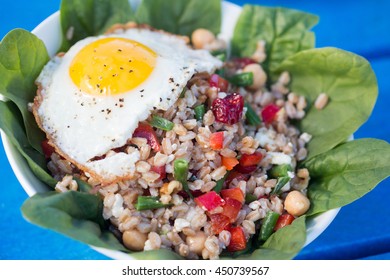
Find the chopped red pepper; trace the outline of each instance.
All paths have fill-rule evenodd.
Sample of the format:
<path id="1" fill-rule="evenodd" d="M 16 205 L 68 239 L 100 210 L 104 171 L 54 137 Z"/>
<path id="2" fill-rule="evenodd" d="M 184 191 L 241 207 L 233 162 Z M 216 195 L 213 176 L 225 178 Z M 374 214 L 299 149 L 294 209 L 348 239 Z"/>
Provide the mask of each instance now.
<path id="1" fill-rule="evenodd" d="M 240 211 L 242 207 L 242 203 L 236 199 L 230 198 L 229 197 L 225 199 L 225 203 L 223 206 L 223 215 L 227 216 L 229 219 L 231 223 L 235 222 Z"/>
<path id="2" fill-rule="evenodd" d="M 231 198 L 236 200 L 242 203 L 245 201 L 245 197 L 243 192 L 240 188 L 236 187 L 237 188 L 225 189 L 221 190 L 221 194 L 222 198 L 226 200 L 227 198 Z"/>
<path id="3" fill-rule="evenodd" d="M 243 154 L 241 157 L 239 162 L 241 166 L 247 167 L 248 166 L 256 165 L 262 160 L 263 156 L 260 152 L 256 152 L 252 154 Z"/>
<path id="4" fill-rule="evenodd" d="M 286 226 L 291 224 L 294 220 L 296 218 L 292 215 L 287 213 L 288 214 L 284 214 L 279 217 L 274 228 L 274 231 L 276 231 Z"/>
<path id="5" fill-rule="evenodd" d="M 223 230 L 230 225 L 230 221 L 229 217 L 225 216 L 226 215 L 219 213 L 215 213 L 217 214 L 212 214 L 210 215 L 211 225 L 212 230 L 214 234 L 218 234 Z"/>
<path id="6" fill-rule="evenodd" d="M 145 138 L 147 141 L 148 145 L 150 145 L 152 149 L 156 152 L 160 151 L 160 144 L 159 144 L 157 136 L 153 128 L 149 124 L 145 123 L 139 123 L 138 127 L 136 129 L 133 133 L 133 136 L 131 137 L 136 137 Z"/>
<path id="7" fill-rule="evenodd" d="M 265 106 L 261 112 L 262 119 L 265 124 L 270 124 L 275 120 L 276 116 L 276 115 L 280 109 L 277 105 L 273 104 L 268 104 L 270 105 Z"/>
<path id="8" fill-rule="evenodd" d="M 166 178 L 166 170 L 165 165 L 161 166 L 153 166 L 151 167 L 151 171 L 155 172 L 156 173 L 160 174 L 160 179 L 162 179 Z"/>
<path id="9" fill-rule="evenodd" d="M 210 141 L 210 148 L 214 150 L 219 150 L 223 148 L 224 134 L 224 132 L 222 131 L 220 132 L 216 132 L 211 134 L 209 141 Z"/>
<path id="10" fill-rule="evenodd" d="M 229 231 L 231 234 L 231 238 L 230 243 L 227 248 L 229 252 L 233 252 L 243 250 L 246 248 L 246 240 L 244 232 L 242 228 L 243 227 L 237 226 L 239 227 L 230 228 Z"/>
<path id="11" fill-rule="evenodd" d="M 214 191 L 212 191 L 195 198 L 194 201 L 195 201 L 197 205 L 205 210 L 210 211 L 214 209 L 219 206 L 221 206 L 226 202 Z"/>
<path id="12" fill-rule="evenodd" d="M 41 144 L 42 150 L 46 159 L 49 159 L 51 156 L 55 151 L 54 147 L 50 145 L 47 139 L 46 139 L 41 142 Z"/>
<path id="13" fill-rule="evenodd" d="M 219 89 L 220 92 L 227 92 L 229 84 L 229 82 L 225 79 L 221 77 L 217 74 L 212 74 L 209 79 L 209 83 L 210 87 L 214 87 Z"/>
<path id="14" fill-rule="evenodd" d="M 236 158 L 232 157 L 227 157 L 221 156 L 222 164 L 222 165 L 226 167 L 226 170 L 230 170 L 229 171 L 233 169 L 239 162 Z"/>

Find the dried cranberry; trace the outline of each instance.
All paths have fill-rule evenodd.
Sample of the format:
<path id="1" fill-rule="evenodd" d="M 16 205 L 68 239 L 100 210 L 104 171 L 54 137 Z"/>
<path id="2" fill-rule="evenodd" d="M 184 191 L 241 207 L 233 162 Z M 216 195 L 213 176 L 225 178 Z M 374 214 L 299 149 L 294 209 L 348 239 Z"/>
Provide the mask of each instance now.
<path id="1" fill-rule="evenodd" d="M 231 125 L 235 124 L 242 118 L 244 103 L 243 97 L 236 93 L 228 95 L 224 98 L 217 98 L 213 101 L 212 108 L 213 113 L 215 117 L 216 121 Z"/>

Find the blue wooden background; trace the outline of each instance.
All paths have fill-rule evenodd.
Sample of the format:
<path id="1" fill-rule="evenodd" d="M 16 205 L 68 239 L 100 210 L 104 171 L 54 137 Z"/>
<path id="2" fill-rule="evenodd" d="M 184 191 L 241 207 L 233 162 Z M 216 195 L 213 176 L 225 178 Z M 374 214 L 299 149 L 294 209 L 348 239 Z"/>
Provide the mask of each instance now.
<path id="1" fill-rule="evenodd" d="M 390 141 L 390 127 L 388 123 L 390 116 L 390 84 L 390 22 L 389 17 L 390 1 L 380 0 L 347 0 L 341 1 L 329 0 L 325 1 L 281 0 L 247 1 L 235 0 L 233 2 L 240 5 L 244 3 L 291 7 L 320 15 L 320 23 L 315 29 L 318 47 L 329 46 L 337 47 L 360 54 L 370 61 L 378 79 L 379 87 L 379 96 L 371 118 L 355 133 L 355 138 L 363 138 L 372 137 Z M 390 197 L 390 181 L 389 179 L 376 186 L 378 187 L 361 199 L 343 208 L 334 221 L 321 236 L 308 246 L 298 255 L 296 259 L 390 259 L 390 208 L 388 204 Z M 107 258 L 89 247 L 50 231 L 39 228 L 26 222 L 21 215 L 20 207 L 27 196 L 16 179 L 5 156 L 2 146 L 0 144 L 0 187 L 1 191 L 0 202 L 0 259 L 89 259 L 98 260 Z M 31 1 L 27 0 L 16 0 L 12 1 L 0 0 L 0 39 L 13 28 L 19 27 L 30 30 L 59 8 L 60 0 Z"/>

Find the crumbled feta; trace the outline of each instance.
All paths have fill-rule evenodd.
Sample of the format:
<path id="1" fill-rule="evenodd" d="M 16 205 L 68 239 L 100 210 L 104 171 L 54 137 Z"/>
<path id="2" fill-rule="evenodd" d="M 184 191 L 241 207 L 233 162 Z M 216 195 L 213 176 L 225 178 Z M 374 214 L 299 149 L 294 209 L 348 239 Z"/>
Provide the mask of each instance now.
<path id="1" fill-rule="evenodd" d="M 259 143 L 261 147 L 265 147 L 265 145 L 274 145 L 275 143 L 274 138 L 271 132 L 264 128 L 260 128 L 257 133 L 256 132 L 255 138 Z"/>

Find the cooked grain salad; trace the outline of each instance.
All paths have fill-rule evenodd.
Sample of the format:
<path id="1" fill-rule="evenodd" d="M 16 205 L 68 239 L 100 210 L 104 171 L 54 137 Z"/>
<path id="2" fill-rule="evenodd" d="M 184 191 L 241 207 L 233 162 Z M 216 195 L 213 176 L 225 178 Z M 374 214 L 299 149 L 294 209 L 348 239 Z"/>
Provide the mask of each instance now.
<path id="1" fill-rule="evenodd" d="M 289 72 L 283 72 L 276 83 L 268 85 L 267 76 L 260 65 L 266 58 L 264 41 L 258 42 L 258 47 L 251 57 L 234 58 L 226 61 L 226 44 L 206 29 L 198 29 L 193 32 L 191 40 L 194 48 L 207 50 L 225 62 L 214 74 L 196 73 L 189 81 L 177 101 L 168 110 L 154 110 L 146 121 L 140 123 L 125 146 L 111 150 L 99 158 L 109 157 L 121 152 L 131 154 L 138 150 L 139 156 L 132 179 L 106 184 L 78 168 L 51 149 L 49 143 L 45 144 L 49 170 L 58 182 L 55 188 L 59 193 L 77 189 L 79 184 L 73 179 L 78 178 L 93 186 L 93 192 L 103 196 L 103 217 L 111 223 L 111 229 L 129 250 L 137 251 L 167 248 L 188 259 L 218 259 L 222 252 L 233 252 L 245 250 L 248 242 L 265 242 L 272 233 L 291 223 L 296 218 L 306 213 L 310 205 L 306 193 L 310 177 L 307 168 L 297 168 L 297 163 L 305 159 L 307 154 L 305 146 L 311 139 L 310 135 L 297 129 L 290 121 L 305 118 L 306 99 L 289 90 Z M 115 26 L 110 32 L 135 27 L 129 24 Z"/>

